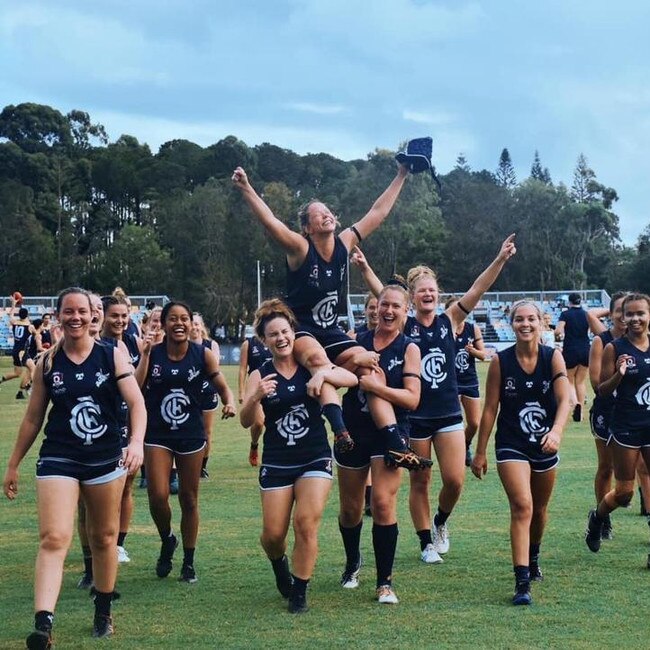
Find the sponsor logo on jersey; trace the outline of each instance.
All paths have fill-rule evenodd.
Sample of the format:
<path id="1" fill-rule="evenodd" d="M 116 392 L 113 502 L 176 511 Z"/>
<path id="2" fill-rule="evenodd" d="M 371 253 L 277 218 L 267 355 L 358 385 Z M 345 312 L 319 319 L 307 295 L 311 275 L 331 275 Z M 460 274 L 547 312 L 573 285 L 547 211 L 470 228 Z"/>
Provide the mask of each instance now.
<path id="1" fill-rule="evenodd" d="M 547 415 L 546 410 L 536 401 L 534 402 L 527 402 L 524 407 L 519 411 L 519 420 L 522 431 L 529 436 L 529 442 L 536 442 L 538 438 L 545 434 L 550 430 L 548 426 L 545 422 Z"/>
<path id="2" fill-rule="evenodd" d="M 296 385 L 289 385 L 288 384 L 287 389 L 290 392 L 294 392 L 296 387 L 294 386 Z"/>
<path id="3" fill-rule="evenodd" d="M 444 368 L 446 360 L 445 353 L 439 348 L 430 348 L 429 353 L 424 356 L 421 361 L 422 379 L 431 384 L 431 389 L 436 389 L 447 379 L 448 375 Z"/>
<path id="4" fill-rule="evenodd" d="M 307 409 L 304 404 L 299 404 L 291 407 L 291 410 L 281 418 L 275 421 L 279 435 L 287 440 L 287 446 L 295 446 L 297 440 L 305 436 L 309 431 L 309 417 Z"/>
<path id="5" fill-rule="evenodd" d="M 335 324 L 337 318 L 338 296 L 336 291 L 331 291 L 327 293 L 326 297 L 320 300 L 312 309 L 312 314 L 315 324 L 322 328 L 328 328 Z"/>
<path id="6" fill-rule="evenodd" d="M 96 373 L 96 379 L 95 383 L 96 387 L 99 387 L 109 379 L 110 375 L 108 372 L 105 373 L 101 370 Z"/>
<path id="7" fill-rule="evenodd" d="M 449 331 L 446 325 L 442 325 L 440 329 L 440 334 L 443 339 L 447 337 Z"/>
<path id="8" fill-rule="evenodd" d="M 171 375 L 176 376 L 178 375 L 179 371 L 179 369 L 177 368 L 172 368 L 171 371 Z"/>
<path id="9" fill-rule="evenodd" d="M 641 406 L 645 406 L 647 410 L 650 410 L 650 379 L 647 379 L 645 383 L 640 387 L 635 396 L 637 403 Z"/>
<path id="10" fill-rule="evenodd" d="M 530 389 L 531 387 L 532 389 L 534 381 L 526 381 L 526 387 Z"/>
<path id="11" fill-rule="evenodd" d="M 170 425 L 171 430 L 176 430 L 190 418 L 187 409 L 190 403 L 190 399 L 183 389 L 173 389 L 162 399 L 160 410 L 163 420 Z"/>
<path id="12" fill-rule="evenodd" d="M 160 364 L 155 364 L 152 369 L 152 373 L 151 371 L 152 377 L 156 378 L 161 376 L 162 372 L 162 368 Z"/>
<path id="13" fill-rule="evenodd" d="M 107 430 L 107 425 L 101 421 L 101 410 L 98 404 L 94 401 L 92 397 L 89 396 L 77 398 L 77 404 L 71 409 L 71 416 L 69 420 L 72 432 L 78 437 L 84 441 L 83 445 L 92 445 L 94 440 L 102 436 Z"/>
<path id="14" fill-rule="evenodd" d="M 389 362 L 387 368 L 388 373 L 396 367 L 404 364 L 404 359 L 400 359 L 396 357 L 393 357 Z"/>
<path id="15" fill-rule="evenodd" d="M 505 380 L 504 388 L 505 386 L 505 392 L 511 394 L 516 394 L 516 383 L 515 379 L 511 377 L 507 377 Z"/>
<path id="16" fill-rule="evenodd" d="M 458 372 L 461 373 L 465 372 L 470 368 L 469 361 L 469 355 L 466 350 L 462 349 L 457 354 L 455 360 L 455 366 Z"/>
<path id="17" fill-rule="evenodd" d="M 193 366 L 188 372 L 188 382 L 190 382 L 200 375 L 200 370 L 198 370 Z"/>
<path id="18" fill-rule="evenodd" d="M 63 382 L 63 373 L 57 371 L 53 373 L 52 374 L 52 382 L 54 387 L 62 386 Z"/>
<path id="19" fill-rule="evenodd" d="M 83 374 L 85 373 L 81 372 L 75 374 L 76 379 L 79 381 L 83 380 L 85 375 Z"/>
<path id="20" fill-rule="evenodd" d="M 547 393 L 550 388 L 551 384 L 551 382 L 547 380 L 543 380 L 542 385 L 542 393 L 545 394 Z"/>

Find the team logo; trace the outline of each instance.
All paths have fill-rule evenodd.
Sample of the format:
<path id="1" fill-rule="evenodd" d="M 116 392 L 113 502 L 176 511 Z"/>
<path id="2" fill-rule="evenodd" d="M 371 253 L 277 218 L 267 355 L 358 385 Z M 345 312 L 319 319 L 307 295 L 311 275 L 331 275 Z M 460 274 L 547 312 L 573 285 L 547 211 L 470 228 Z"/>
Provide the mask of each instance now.
<path id="1" fill-rule="evenodd" d="M 547 414 L 544 408 L 537 402 L 527 402 L 523 409 L 519 413 L 519 420 L 521 429 L 524 433 L 529 435 L 529 442 L 536 442 L 537 439 L 548 432 L 549 428 L 545 422 Z"/>
<path id="2" fill-rule="evenodd" d="M 300 404 L 292 406 L 289 412 L 281 418 L 276 420 L 276 424 L 278 432 L 283 438 L 287 439 L 287 446 L 296 446 L 296 439 L 302 438 L 309 432 L 308 421 L 308 412 L 304 404 Z"/>
<path id="3" fill-rule="evenodd" d="M 179 369 L 177 368 L 172 368 L 171 370 L 171 374 L 174 376 L 178 375 L 179 371 Z"/>
<path id="4" fill-rule="evenodd" d="M 636 366 L 636 362 L 634 358 L 635 357 L 628 357 L 626 360 L 626 364 L 627 368 L 632 368 Z"/>
<path id="5" fill-rule="evenodd" d="M 110 375 L 109 373 L 105 373 L 100 370 L 96 374 L 96 379 L 95 383 L 96 387 L 99 387 L 109 379 Z"/>
<path id="6" fill-rule="evenodd" d="M 328 328 L 335 324 L 337 316 L 338 296 L 336 291 L 332 291 L 327 293 L 326 297 L 319 301 L 312 309 L 312 314 L 314 322 L 321 328 Z"/>
<path id="7" fill-rule="evenodd" d="M 449 331 L 447 327 L 444 325 L 442 325 L 440 329 L 440 334 L 442 339 L 446 338 Z"/>
<path id="8" fill-rule="evenodd" d="M 314 265 L 312 268 L 308 277 L 308 284 L 312 286 L 318 286 L 319 272 L 319 270 L 318 265 Z"/>
<path id="9" fill-rule="evenodd" d="M 326 269 L 326 276 L 328 277 L 332 277 L 332 270 L 330 269 Z"/>
<path id="10" fill-rule="evenodd" d="M 508 392 L 515 392 L 516 390 L 516 384 L 514 378 L 510 377 L 507 377 L 505 381 L 505 391 Z"/>
<path id="11" fill-rule="evenodd" d="M 410 331 L 410 336 L 416 338 L 414 337 L 419 337 L 420 333 L 419 328 L 417 324 L 413 324 Z"/>
<path id="12" fill-rule="evenodd" d="M 188 372 L 188 382 L 192 382 L 195 378 L 199 376 L 200 372 L 199 370 L 195 369 L 195 367 L 192 367 Z"/>
<path id="13" fill-rule="evenodd" d="M 645 406 L 647 410 L 650 410 L 650 378 L 640 387 L 635 396 L 637 403 L 641 406 Z"/>
<path id="14" fill-rule="evenodd" d="M 448 375 L 444 368 L 446 357 L 444 353 L 439 347 L 434 348 L 430 348 L 430 352 L 422 358 L 421 364 L 422 372 L 422 378 L 427 382 L 431 382 L 431 389 L 436 389 L 446 380 Z"/>
<path id="15" fill-rule="evenodd" d="M 107 431 L 107 425 L 101 422 L 101 410 L 99 406 L 92 397 L 81 397 L 77 399 L 77 404 L 72 408 L 70 420 L 69 420 L 72 432 L 78 437 L 84 441 L 83 445 L 92 445 L 94 440 L 102 436 Z"/>
<path id="16" fill-rule="evenodd" d="M 404 364 L 404 360 L 403 359 L 399 359 L 395 357 L 390 360 L 387 369 L 388 373 L 389 372 L 396 367 Z"/>
<path id="17" fill-rule="evenodd" d="M 75 376 L 78 381 L 80 381 L 84 379 L 84 373 L 82 372 L 78 373 L 76 373 Z"/>
<path id="18" fill-rule="evenodd" d="M 164 421 L 171 426 L 171 430 L 176 430 L 189 419 L 189 414 L 186 410 L 190 403 L 190 399 L 183 389 L 172 389 L 169 394 L 164 397 L 161 403 L 161 415 Z"/>
<path id="19" fill-rule="evenodd" d="M 288 384 L 287 389 L 289 392 L 294 392 L 295 390 L 295 385 L 289 385 Z"/>
<path id="20" fill-rule="evenodd" d="M 455 364 L 456 370 L 460 373 L 466 372 L 469 368 L 469 355 L 466 350 L 462 349 L 457 354 L 455 360 Z"/>
<path id="21" fill-rule="evenodd" d="M 603 427 L 605 423 L 605 419 L 603 415 L 598 415 L 596 419 L 596 423 L 598 427 Z"/>
<path id="22" fill-rule="evenodd" d="M 160 365 L 159 364 L 155 364 L 152 369 L 152 373 L 151 371 L 152 377 L 156 378 L 160 377 L 162 373 L 161 374 L 162 369 Z"/>
<path id="23" fill-rule="evenodd" d="M 531 388 L 533 387 L 533 381 L 526 381 L 526 387 L 530 389 Z"/>
<path id="24" fill-rule="evenodd" d="M 551 382 L 547 380 L 544 380 L 542 383 L 542 393 L 545 394 L 547 393 L 550 388 Z"/>
<path id="25" fill-rule="evenodd" d="M 60 387 L 63 383 L 63 375 L 62 373 L 57 371 L 52 374 L 52 382 L 54 387 Z"/>

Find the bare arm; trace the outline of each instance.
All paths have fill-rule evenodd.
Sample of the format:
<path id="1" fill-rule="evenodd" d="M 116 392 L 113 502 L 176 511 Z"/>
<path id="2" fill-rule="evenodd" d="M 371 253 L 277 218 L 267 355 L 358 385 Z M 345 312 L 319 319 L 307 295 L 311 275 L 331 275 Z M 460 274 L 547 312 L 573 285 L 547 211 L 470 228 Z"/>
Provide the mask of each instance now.
<path id="1" fill-rule="evenodd" d="M 17 439 L 8 462 L 3 482 L 3 490 L 8 499 L 13 500 L 17 496 L 19 475 L 18 468 L 21 462 L 33 444 L 42 426 L 49 399 L 43 379 L 43 359 L 38 362 L 34 376 L 33 387 L 27 409 L 19 428 Z"/>
<path id="2" fill-rule="evenodd" d="M 587 317 L 590 330 L 595 336 L 607 330 L 606 326 L 602 323 L 601 319 L 606 318 L 609 314 L 609 310 L 606 308 L 592 308 L 587 311 Z"/>
<path id="3" fill-rule="evenodd" d="M 603 351 L 602 360 L 600 382 L 598 388 L 598 394 L 603 397 L 607 397 L 613 394 L 613 393 L 621 382 L 626 372 L 628 355 L 620 355 L 617 359 L 615 347 L 612 343 L 608 343 Z"/>
<path id="4" fill-rule="evenodd" d="M 478 436 L 475 453 L 472 462 L 471 469 L 474 475 L 480 479 L 487 473 L 488 467 L 486 454 L 488 442 L 497 417 L 499 405 L 501 382 L 501 377 L 499 357 L 495 356 L 492 360 L 489 367 L 486 383 L 486 389 L 485 400 L 480 422 Z"/>
<path id="5" fill-rule="evenodd" d="M 354 246 L 352 249 L 352 253 L 350 259 L 353 264 L 358 267 L 360 271 L 365 284 L 373 295 L 378 298 L 383 288 L 383 284 L 369 264 L 364 254 L 358 246 Z"/>
<path id="6" fill-rule="evenodd" d="M 223 403 L 222 412 L 222 419 L 227 419 L 236 415 L 236 409 L 234 396 L 223 375 L 219 369 L 219 361 L 212 351 L 207 348 L 204 353 L 205 357 L 205 372 L 217 391 Z"/>
<path id="7" fill-rule="evenodd" d="M 240 351 L 240 357 L 238 375 L 238 400 L 241 405 L 243 402 L 244 391 L 246 380 L 248 361 L 248 357 L 249 343 L 246 339 L 242 344 Z"/>
<path id="8" fill-rule="evenodd" d="M 562 341 L 564 338 L 565 325 L 565 321 L 561 320 L 558 320 L 556 327 L 554 331 L 555 339 L 557 341 Z"/>
<path id="9" fill-rule="evenodd" d="M 339 366 L 332 365 L 328 367 L 322 367 L 314 373 L 307 384 L 307 392 L 310 397 L 318 398 L 321 394 L 323 384 L 327 383 L 335 388 L 346 388 L 355 386 L 359 383 L 355 374 Z"/>
<path id="10" fill-rule="evenodd" d="M 254 370 L 248 378 L 244 399 L 240 412 L 240 422 L 243 428 L 248 428 L 253 425 L 256 421 L 263 421 L 264 417 L 261 401 L 264 397 L 274 391 L 277 384 L 275 380 L 275 374 L 266 375 L 263 380 L 258 370 Z"/>
<path id="11" fill-rule="evenodd" d="M 233 185 L 239 189 L 243 198 L 254 214 L 270 235 L 285 251 L 290 268 L 297 268 L 307 256 L 308 244 L 304 237 L 289 228 L 275 216 L 269 207 L 255 191 L 251 185 L 243 168 L 237 167 L 233 173 L 232 178 Z"/>
<path id="12" fill-rule="evenodd" d="M 467 345 L 465 348 L 469 355 L 479 360 L 484 360 L 487 356 L 487 352 L 483 340 L 481 331 L 477 324 L 473 324 L 474 336 L 473 343 Z"/>
<path id="13" fill-rule="evenodd" d="M 598 393 L 598 387 L 600 382 L 603 351 L 604 351 L 602 339 L 596 335 L 591 345 L 589 357 L 589 367 L 588 365 L 590 383 L 595 393 Z"/>
<path id="14" fill-rule="evenodd" d="M 405 166 L 400 165 L 397 173 L 395 177 L 386 189 L 374 203 L 370 209 L 363 218 L 356 223 L 355 227 L 362 239 L 366 238 L 379 227 L 389 214 L 397 199 L 403 187 L 408 171 Z M 352 229 L 348 228 L 343 231 L 340 235 L 341 240 L 350 252 L 353 246 L 360 243 L 358 238 Z"/>
<path id="15" fill-rule="evenodd" d="M 570 391 L 564 359 L 559 350 L 555 350 L 553 354 L 552 361 L 553 388 L 557 406 L 556 414 L 553 425 L 549 432 L 543 436 L 540 442 L 543 453 L 555 453 L 559 448 L 564 428 L 568 419 L 570 410 Z"/>
<path id="16" fill-rule="evenodd" d="M 420 368 L 421 357 L 419 348 L 414 344 L 409 344 L 406 350 L 404 360 L 404 374 L 417 376 L 405 376 L 403 380 L 404 388 L 392 388 L 387 386 L 384 379 L 379 377 L 380 370 L 362 376 L 359 380 L 360 388 L 367 392 L 372 393 L 396 406 L 409 410 L 414 410 L 418 406 L 421 391 Z"/>
<path id="17" fill-rule="evenodd" d="M 490 288 L 497 278 L 507 261 L 516 254 L 516 247 L 514 242 L 515 234 L 511 234 L 504 241 L 498 254 L 491 264 L 480 274 L 471 287 L 460 300 L 452 304 L 446 311 L 454 329 L 466 318 L 467 314 L 473 310 L 485 292 Z M 462 305 L 466 311 L 465 311 L 458 305 Z"/>

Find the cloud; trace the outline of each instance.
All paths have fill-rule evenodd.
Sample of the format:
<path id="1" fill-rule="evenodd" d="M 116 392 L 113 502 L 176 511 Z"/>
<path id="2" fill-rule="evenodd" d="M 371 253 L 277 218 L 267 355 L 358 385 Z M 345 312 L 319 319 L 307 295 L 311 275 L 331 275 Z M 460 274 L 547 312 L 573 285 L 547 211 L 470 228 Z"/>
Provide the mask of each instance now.
<path id="1" fill-rule="evenodd" d="M 287 108 L 292 110 L 320 115 L 335 115 L 347 111 L 345 107 L 338 105 L 329 105 L 306 102 L 298 102 L 294 103 L 290 103 L 283 105 Z"/>
<path id="2" fill-rule="evenodd" d="M 430 113 L 405 109 L 402 114 L 403 119 L 407 121 L 411 121 L 419 124 L 435 126 L 445 125 L 455 121 L 455 117 L 449 113 L 442 112 Z"/>

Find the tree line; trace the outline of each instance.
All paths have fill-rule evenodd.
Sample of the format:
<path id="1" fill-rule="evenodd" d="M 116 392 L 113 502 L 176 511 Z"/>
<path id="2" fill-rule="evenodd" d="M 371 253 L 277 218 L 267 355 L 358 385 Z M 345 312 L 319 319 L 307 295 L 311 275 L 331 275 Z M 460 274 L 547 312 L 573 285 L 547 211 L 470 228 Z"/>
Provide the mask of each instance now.
<path id="1" fill-rule="evenodd" d="M 27 103 L 6 106 L 0 114 L 0 293 L 51 294 L 73 283 L 107 293 L 118 283 L 129 293 L 165 294 L 186 300 L 211 322 L 230 323 L 249 321 L 257 300 L 256 261 L 260 262 L 264 295 L 280 295 L 284 285 L 285 261 L 230 184 L 231 173 L 238 164 L 245 168 L 253 184 L 278 217 L 294 227 L 299 206 L 313 197 L 325 202 L 335 211 L 344 227 L 360 218 L 395 175 L 393 152 L 377 149 L 364 159 L 343 161 L 324 153 L 302 155 L 266 142 L 251 148 L 232 134 L 205 148 L 182 138 L 164 143 L 155 154 L 130 134 L 111 141 L 104 127 L 80 109 L 65 114 L 47 105 Z M 363 251 L 381 278 L 405 271 L 416 262 L 436 268 L 442 288 L 448 291 L 464 291 L 495 253 L 506 234 L 517 232 L 518 262 L 507 267 L 497 283 L 500 290 L 544 290 L 563 288 L 650 289 L 650 226 L 632 249 L 620 243 L 615 190 L 600 183 L 584 155 L 579 155 L 570 185 L 554 181 L 535 151 L 529 176 L 518 181 L 508 149 L 504 148 L 493 171 L 473 169 L 461 153 L 453 170 L 440 177 L 441 193 L 426 175 L 411 176 L 387 222 L 363 244 Z M 351 272 L 352 290 L 364 291 L 359 275 Z"/>

